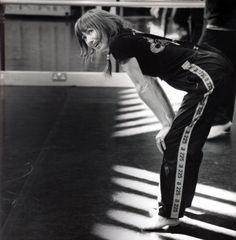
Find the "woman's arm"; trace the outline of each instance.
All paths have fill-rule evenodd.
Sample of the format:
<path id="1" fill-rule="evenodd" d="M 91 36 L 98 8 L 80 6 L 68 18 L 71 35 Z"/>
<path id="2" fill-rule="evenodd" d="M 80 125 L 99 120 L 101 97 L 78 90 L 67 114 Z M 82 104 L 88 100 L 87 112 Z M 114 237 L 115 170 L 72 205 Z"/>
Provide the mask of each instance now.
<path id="1" fill-rule="evenodd" d="M 164 128 L 166 126 L 171 126 L 174 116 L 174 112 L 169 101 L 169 100 L 166 95 L 162 88 L 158 82 L 158 81 L 151 77 L 145 76 L 143 75 L 136 58 L 130 58 L 129 60 L 122 64 L 121 65 L 124 70 L 129 76 L 133 82 L 140 97 L 147 105 L 153 112 L 160 121 Z"/>

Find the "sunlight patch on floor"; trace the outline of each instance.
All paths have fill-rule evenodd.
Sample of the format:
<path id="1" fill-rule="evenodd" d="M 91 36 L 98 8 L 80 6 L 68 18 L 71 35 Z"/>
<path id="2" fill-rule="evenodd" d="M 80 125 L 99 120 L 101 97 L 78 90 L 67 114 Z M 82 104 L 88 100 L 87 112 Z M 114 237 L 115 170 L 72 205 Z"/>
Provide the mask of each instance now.
<path id="1" fill-rule="evenodd" d="M 161 240 L 165 239 L 182 240 L 200 240 L 202 239 L 198 238 L 183 234 L 164 233 L 150 232 L 151 233 L 137 231 L 115 225 L 107 224 L 97 224 L 93 227 L 92 232 L 93 234 L 107 240 Z"/>
<path id="2" fill-rule="evenodd" d="M 161 129 L 161 125 L 158 119 L 153 113 L 139 97 L 135 89 L 133 88 L 129 88 L 118 92 L 120 100 L 118 103 L 118 108 L 116 118 L 115 116 L 116 123 L 114 126 L 114 130 L 113 137 L 124 137 L 131 136 L 153 132 L 157 132 Z M 185 93 L 181 91 L 177 90 L 173 88 L 168 85 L 163 81 L 158 80 L 167 94 L 170 101 L 175 112 L 179 109 L 182 99 Z"/>
<path id="3" fill-rule="evenodd" d="M 236 206 L 231 204 L 222 202 L 222 201 L 236 202 L 235 197 L 236 197 L 236 193 L 222 189 L 214 187 L 201 184 L 197 184 L 196 190 L 196 194 L 193 200 L 192 206 L 200 210 L 200 209 L 206 211 L 213 212 L 232 217 L 236 217 Z M 159 173 L 155 173 L 150 171 L 127 166 L 117 165 L 113 166 L 113 170 L 122 174 L 129 176 L 136 177 L 138 182 L 143 179 L 155 182 L 158 186 L 160 181 L 160 177 Z M 117 178 L 113 178 L 113 182 L 127 188 L 133 188 L 133 190 L 141 191 L 144 185 L 135 184 L 134 180 L 129 180 L 122 178 Z M 151 186 L 142 191 L 147 191 L 149 195 L 157 196 L 158 192 L 152 184 L 148 184 Z M 213 197 L 215 199 L 209 199 L 209 197 Z M 198 195 L 201 194 L 201 196 Z"/>
<path id="4" fill-rule="evenodd" d="M 159 174 L 143 169 L 120 165 L 116 165 L 112 167 L 112 169 L 116 175 L 111 177 L 111 182 L 115 185 L 119 186 L 120 191 L 113 191 L 111 198 L 113 202 L 119 204 L 116 206 L 123 206 L 122 209 L 118 208 L 111 208 L 105 213 L 108 220 L 112 220 L 115 224 L 98 223 L 93 226 L 92 233 L 97 236 L 101 237 L 102 239 L 113 240 L 127 239 L 148 240 L 170 239 L 177 240 L 200 240 L 200 238 L 178 233 L 170 233 L 165 231 L 159 232 L 145 232 L 145 229 L 152 229 L 155 225 L 155 215 L 151 216 L 151 210 L 158 207 Z M 219 194 L 226 193 L 226 197 L 234 197 L 235 193 L 214 187 L 198 184 L 196 196 L 194 198 L 192 208 L 186 209 L 186 212 L 202 216 L 206 213 L 211 212 L 219 216 L 227 216 L 232 218 L 236 218 L 235 212 L 236 210 L 236 206 L 234 205 L 222 202 Z M 185 216 L 179 220 L 184 224 L 206 230 L 232 237 L 236 237 L 236 231 L 211 223 L 198 220 Z M 200 192 L 201 196 L 198 196 L 198 191 Z M 213 200 L 208 197 L 214 197 L 214 200 Z M 118 173 L 122 176 L 117 176 Z M 229 201 L 234 199 L 228 199 Z"/>
<path id="5" fill-rule="evenodd" d="M 112 177 L 111 181 L 115 184 L 116 184 L 125 188 L 134 190 L 151 195 L 156 197 L 157 195 L 157 185 L 152 184 L 148 183 L 140 182 L 142 181 L 133 180 L 125 178 Z"/>

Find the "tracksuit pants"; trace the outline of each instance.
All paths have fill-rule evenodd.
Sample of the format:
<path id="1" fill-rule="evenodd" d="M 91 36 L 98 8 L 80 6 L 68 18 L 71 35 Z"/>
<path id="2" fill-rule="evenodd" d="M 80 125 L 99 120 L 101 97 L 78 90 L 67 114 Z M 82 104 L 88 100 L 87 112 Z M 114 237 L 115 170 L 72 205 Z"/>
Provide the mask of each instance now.
<path id="1" fill-rule="evenodd" d="M 206 140 L 216 112 L 217 106 L 227 101 L 228 97 L 227 92 L 230 88 L 229 79 L 234 73 L 228 65 L 224 58 L 217 54 L 204 51 L 196 51 L 193 57 L 187 61 L 181 66 L 181 71 L 176 72 L 176 79 L 167 82 L 174 87 L 180 88 L 181 85 L 183 90 L 188 91 L 184 98 L 180 108 L 165 139 L 166 149 L 164 153 L 160 176 L 161 200 L 159 203 L 159 215 L 169 218 L 178 218 L 183 217 L 186 208 L 190 207 L 193 199 L 197 182 L 199 170 L 203 154 L 202 149 Z M 177 75 L 181 73 L 181 78 Z"/>

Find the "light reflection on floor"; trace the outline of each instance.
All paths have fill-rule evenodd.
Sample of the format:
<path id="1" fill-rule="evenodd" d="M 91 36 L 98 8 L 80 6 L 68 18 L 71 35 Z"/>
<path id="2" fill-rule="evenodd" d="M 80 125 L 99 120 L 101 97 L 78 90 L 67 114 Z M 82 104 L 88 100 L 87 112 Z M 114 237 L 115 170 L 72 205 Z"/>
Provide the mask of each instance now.
<path id="1" fill-rule="evenodd" d="M 120 100 L 118 104 L 119 107 L 117 111 L 116 122 L 117 122 L 114 127 L 115 130 L 112 137 L 124 137 L 153 132 L 160 130 L 161 126 L 160 122 L 153 113 L 145 104 L 139 97 L 134 88 L 127 89 L 119 91 L 120 97 L 119 95 Z M 164 82 L 160 80 L 158 80 L 165 91 L 173 107 L 174 111 L 178 110 L 183 97 L 185 93 L 182 91 L 177 90 L 171 87 Z"/>
<path id="2" fill-rule="evenodd" d="M 95 235 L 108 240 L 119 240 L 124 239 L 147 240 L 170 239 L 180 240 L 188 239 L 199 240 L 200 238 L 179 233 L 169 232 L 165 230 L 159 232 L 157 231 L 147 232 L 142 230 L 151 228 L 155 222 L 155 218 L 150 217 L 150 209 L 156 208 L 158 196 L 159 174 L 149 171 L 128 166 L 116 165 L 112 169 L 115 176 L 112 176 L 111 181 L 115 186 L 123 187 L 123 190 L 115 190 L 111 197 L 113 201 L 124 207 L 121 209 L 109 209 L 106 213 L 107 218 L 114 221 L 114 224 L 101 223 L 97 223 L 93 226 L 92 233 Z M 236 203 L 235 199 L 236 193 L 217 188 L 211 186 L 207 186 L 202 184 L 198 184 L 196 195 L 193 201 L 193 207 L 185 211 L 198 215 L 211 214 L 219 215 L 236 219 Z M 185 216 L 185 217 L 181 219 L 181 224 L 185 224 L 194 227 L 221 234 L 230 237 L 236 237 L 236 231 L 222 226 L 216 225 L 212 221 L 211 223 Z M 228 203 L 222 202 L 222 199 L 225 200 L 222 194 L 227 196 Z M 127 210 L 123 208 L 128 206 Z M 215 198 L 213 200 L 209 198 Z"/>
<path id="3" fill-rule="evenodd" d="M 201 239 L 182 234 L 161 233 L 155 234 L 157 233 L 151 233 L 139 232 L 125 228 L 117 226 L 105 224 L 98 224 L 93 228 L 93 233 L 97 236 L 101 237 L 102 239 L 113 240 L 141 240 L 161 240 L 166 239 L 162 237 L 166 237 L 167 239 L 182 240 L 199 240 Z"/>

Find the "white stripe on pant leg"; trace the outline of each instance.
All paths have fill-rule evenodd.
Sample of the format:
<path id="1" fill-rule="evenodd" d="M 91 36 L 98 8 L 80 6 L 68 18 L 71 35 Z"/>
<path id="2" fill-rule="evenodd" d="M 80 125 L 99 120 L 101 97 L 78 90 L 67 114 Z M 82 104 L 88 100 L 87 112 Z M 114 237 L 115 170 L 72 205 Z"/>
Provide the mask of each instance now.
<path id="1" fill-rule="evenodd" d="M 207 72 L 200 67 L 195 64 L 192 64 L 188 61 L 186 61 L 182 66 L 183 69 L 192 72 L 192 73 L 197 75 L 203 82 L 207 90 L 207 93 L 205 94 L 209 95 L 212 92 L 214 88 L 214 84 L 211 78 Z"/>
<path id="2" fill-rule="evenodd" d="M 190 125 L 185 128 L 182 136 L 178 153 L 177 162 L 176 172 L 175 185 L 174 195 L 172 208 L 171 213 L 171 218 L 178 218 L 181 204 L 183 188 L 184 177 L 185 171 L 186 161 L 188 149 L 188 146 L 192 131 L 195 124 L 201 115 L 207 103 L 208 97 L 207 97 L 203 99 L 205 100 L 199 103 L 197 107 L 192 121 Z"/>
<path id="3" fill-rule="evenodd" d="M 176 175 L 175 182 L 175 186 L 173 198 L 173 202 L 171 212 L 171 218 L 178 218 L 179 216 L 180 209 L 181 205 L 183 188 L 185 169 L 189 142 L 191 135 L 193 129 L 196 123 L 202 115 L 208 100 L 208 95 L 212 92 L 214 88 L 214 84 L 210 76 L 202 69 L 198 66 L 194 64 L 190 64 L 188 61 L 183 64 L 183 69 L 188 70 L 195 74 L 201 78 L 207 90 L 207 92 L 204 96 L 204 97 L 198 104 L 191 122 L 187 127 L 185 127 L 181 140 L 177 158 Z"/>

